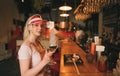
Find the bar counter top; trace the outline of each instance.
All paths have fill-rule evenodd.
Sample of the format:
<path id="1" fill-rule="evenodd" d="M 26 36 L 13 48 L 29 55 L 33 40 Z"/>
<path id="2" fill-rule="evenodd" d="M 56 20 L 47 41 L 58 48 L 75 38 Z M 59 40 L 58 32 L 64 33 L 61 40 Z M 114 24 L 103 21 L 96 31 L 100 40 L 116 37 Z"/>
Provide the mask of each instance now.
<path id="1" fill-rule="evenodd" d="M 65 40 L 61 41 L 61 48 L 60 55 L 61 53 L 60 58 L 60 71 L 59 76 L 108 76 L 112 76 L 112 74 L 107 72 L 101 72 L 97 69 L 97 65 L 95 61 L 92 63 L 88 63 L 86 59 L 86 54 L 88 53 L 86 53 L 73 41 L 68 41 Z M 78 69 L 80 73 L 79 75 L 77 73 L 74 65 L 65 65 L 64 62 L 64 55 L 67 54 L 75 54 L 73 53 L 79 54 L 84 63 L 82 64 L 84 65 L 77 65 Z"/>

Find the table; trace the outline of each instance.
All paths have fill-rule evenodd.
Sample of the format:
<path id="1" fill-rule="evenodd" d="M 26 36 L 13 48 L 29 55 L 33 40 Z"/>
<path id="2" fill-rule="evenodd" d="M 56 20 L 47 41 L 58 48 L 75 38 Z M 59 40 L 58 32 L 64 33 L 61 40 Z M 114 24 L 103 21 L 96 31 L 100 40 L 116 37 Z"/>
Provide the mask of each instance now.
<path id="1" fill-rule="evenodd" d="M 100 72 L 97 68 L 97 65 L 95 61 L 92 63 L 88 63 L 86 59 L 86 53 L 73 41 L 62 40 L 61 43 L 60 58 L 60 71 L 59 76 L 112 76 L 112 74 L 107 72 L 108 73 L 104 72 Z M 73 54 L 76 53 L 80 55 L 84 63 L 82 64 L 84 65 L 77 65 L 80 72 L 80 75 L 77 74 L 75 69 L 74 65 L 64 65 L 64 54 Z"/>

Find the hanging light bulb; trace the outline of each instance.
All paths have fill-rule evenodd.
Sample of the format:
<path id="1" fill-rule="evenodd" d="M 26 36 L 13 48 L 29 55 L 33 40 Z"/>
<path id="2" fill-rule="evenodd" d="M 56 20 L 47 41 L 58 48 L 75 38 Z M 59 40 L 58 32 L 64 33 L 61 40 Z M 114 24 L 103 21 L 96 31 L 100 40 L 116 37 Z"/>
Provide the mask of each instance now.
<path id="1" fill-rule="evenodd" d="M 68 11 L 72 10 L 72 7 L 67 5 L 66 2 L 66 0 L 65 0 L 65 4 L 64 5 L 59 7 L 59 10 L 64 11 Z"/>
<path id="2" fill-rule="evenodd" d="M 24 2 L 24 0 L 21 1 Z"/>
<path id="3" fill-rule="evenodd" d="M 65 5 L 60 7 L 59 6 L 59 10 L 66 11 L 72 10 L 72 7 L 70 6 Z"/>
<path id="4" fill-rule="evenodd" d="M 62 17 L 68 17 L 69 15 L 70 14 L 64 13 L 59 15 Z"/>

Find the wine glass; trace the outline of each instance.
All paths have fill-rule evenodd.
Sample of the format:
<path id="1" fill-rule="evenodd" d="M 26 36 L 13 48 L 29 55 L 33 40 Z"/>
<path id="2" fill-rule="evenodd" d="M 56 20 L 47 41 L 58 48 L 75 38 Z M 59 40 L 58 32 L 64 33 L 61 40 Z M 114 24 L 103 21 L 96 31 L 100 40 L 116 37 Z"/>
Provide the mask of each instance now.
<path id="1" fill-rule="evenodd" d="M 55 54 L 57 47 L 58 46 L 49 46 L 49 48 L 47 48 L 47 51 L 50 52 L 54 52 Z M 49 63 L 49 65 L 53 65 L 56 64 L 56 61 L 53 59 L 54 55 L 52 55 L 51 60 Z"/>

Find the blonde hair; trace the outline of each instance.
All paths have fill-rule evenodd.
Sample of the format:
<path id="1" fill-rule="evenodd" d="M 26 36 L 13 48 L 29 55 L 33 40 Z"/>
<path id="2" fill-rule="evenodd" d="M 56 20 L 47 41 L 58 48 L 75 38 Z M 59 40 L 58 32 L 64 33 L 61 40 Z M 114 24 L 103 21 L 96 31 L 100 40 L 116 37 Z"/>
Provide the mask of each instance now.
<path id="1" fill-rule="evenodd" d="M 38 16 L 42 17 L 38 14 L 36 14 L 31 16 L 27 19 L 24 29 L 23 37 L 23 41 L 24 40 L 29 36 L 30 32 L 28 28 L 29 25 L 32 25 L 30 24 L 29 23 L 34 16 Z"/>

